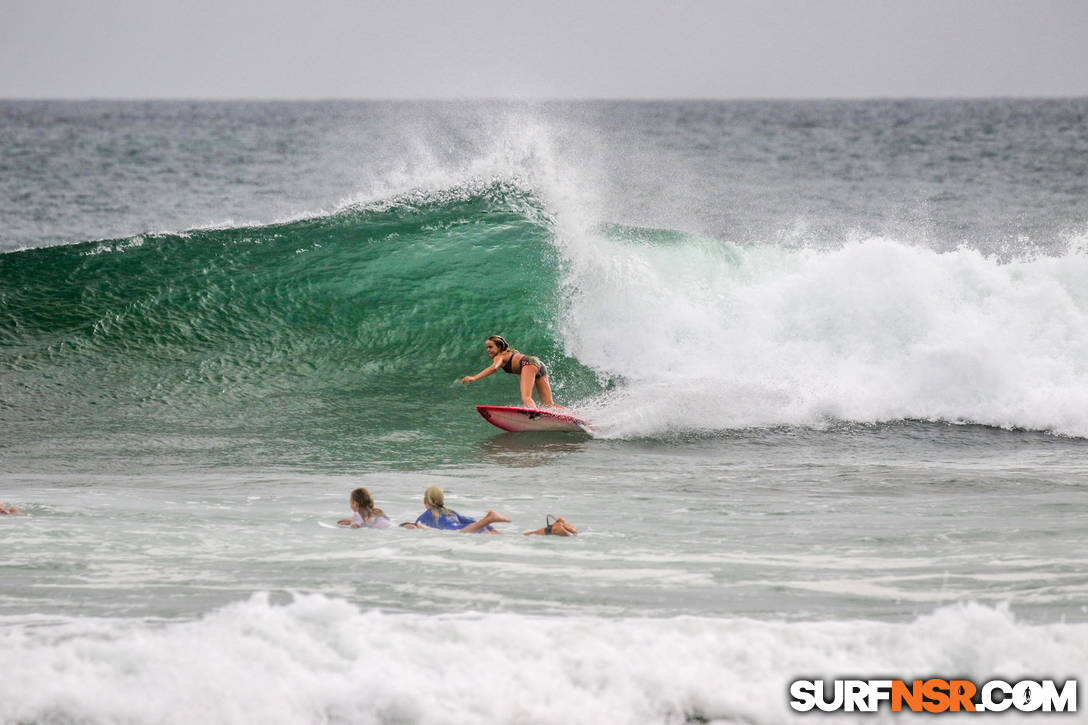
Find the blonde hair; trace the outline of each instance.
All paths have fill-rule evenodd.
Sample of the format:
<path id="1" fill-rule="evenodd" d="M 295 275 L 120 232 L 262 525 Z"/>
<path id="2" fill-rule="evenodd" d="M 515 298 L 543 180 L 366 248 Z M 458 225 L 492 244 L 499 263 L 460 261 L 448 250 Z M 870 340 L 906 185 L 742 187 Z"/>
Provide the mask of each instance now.
<path id="1" fill-rule="evenodd" d="M 505 352 L 510 347 L 506 340 L 500 335 L 495 335 L 487 336 L 486 341 L 490 341 L 495 343 L 498 348 L 500 352 Z"/>
<path id="2" fill-rule="evenodd" d="M 445 515 L 449 513 L 449 509 L 444 506 L 444 494 L 441 488 L 437 486 L 430 486 L 425 490 L 424 501 L 426 506 L 437 510 L 440 515 Z"/>

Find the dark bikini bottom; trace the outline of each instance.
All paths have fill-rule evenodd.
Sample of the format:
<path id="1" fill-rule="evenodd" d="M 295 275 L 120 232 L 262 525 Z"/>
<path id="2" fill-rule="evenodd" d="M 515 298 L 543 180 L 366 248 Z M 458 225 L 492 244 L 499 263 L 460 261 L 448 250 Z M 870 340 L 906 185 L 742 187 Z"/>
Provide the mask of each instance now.
<path id="1" fill-rule="evenodd" d="M 548 373 L 546 365 L 538 358 L 534 356 L 529 356 L 527 355 L 523 357 L 521 364 L 524 368 L 525 365 L 534 365 L 538 367 L 536 375 L 536 379 L 546 377 Z"/>

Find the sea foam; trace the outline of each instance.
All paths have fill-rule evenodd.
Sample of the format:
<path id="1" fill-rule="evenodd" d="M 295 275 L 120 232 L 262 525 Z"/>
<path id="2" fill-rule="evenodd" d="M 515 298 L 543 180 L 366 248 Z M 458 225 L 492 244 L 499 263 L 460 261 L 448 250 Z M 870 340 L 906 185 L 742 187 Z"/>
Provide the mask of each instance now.
<path id="1" fill-rule="evenodd" d="M 513 614 L 388 614 L 319 595 L 271 596 L 262 593 L 190 622 L 156 622 L 118 619 L 7 617 L 0 632 L 0 657 L 9 664 L 0 683 L 0 722 L 107 722 L 428 723 L 499 722 L 633 723 L 702 722 L 782 723 L 806 718 L 788 709 L 788 682 L 797 678 L 856 676 L 1007 678 L 1047 676 L 1063 679 L 1088 670 L 1088 625 L 1032 625 L 1017 621 L 1006 609 L 972 605 L 944 608 L 907 623 L 758 621 L 736 618 L 621 619 L 538 617 Z"/>
<path id="2" fill-rule="evenodd" d="M 591 414 L 601 435 L 623 437 L 776 425 L 821 425 L 833 419 L 867 423 L 906 419 L 975 423 L 1088 437 L 1088 255 L 1074 247 L 1063 255 L 1004 260 L 968 248 L 942 252 L 887 238 L 871 238 L 822 249 L 733 244 L 694 236 L 663 242 L 633 242 L 601 234 L 563 239 L 570 299 L 565 321 L 565 341 L 572 354 L 606 378 L 622 381 L 616 391 L 595 401 Z"/>

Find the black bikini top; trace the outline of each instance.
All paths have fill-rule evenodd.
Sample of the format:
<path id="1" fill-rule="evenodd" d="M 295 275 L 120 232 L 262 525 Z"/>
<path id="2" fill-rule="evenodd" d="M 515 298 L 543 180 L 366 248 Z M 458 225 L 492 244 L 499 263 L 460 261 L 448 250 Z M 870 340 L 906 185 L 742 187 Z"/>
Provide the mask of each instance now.
<path id="1" fill-rule="evenodd" d="M 502 370 L 508 373 L 513 373 L 512 367 L 515 356 L 519 355 L 518 351 L 513 351 L 509 358 L 507 359 L 506 363 L 502 366 Z"/>

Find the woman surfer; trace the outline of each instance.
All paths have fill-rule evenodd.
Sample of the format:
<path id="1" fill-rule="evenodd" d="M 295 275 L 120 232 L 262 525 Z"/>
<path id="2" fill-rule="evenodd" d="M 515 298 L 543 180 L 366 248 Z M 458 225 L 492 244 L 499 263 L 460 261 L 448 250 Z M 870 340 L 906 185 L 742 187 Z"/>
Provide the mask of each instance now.
<path id="1" fill-rule="evenodd" d="M 486 338 L 485 345 L 486 354 L 493 360 L 491 365 L 476 375 L 462 377 L 462 383 L 467 385 L 500 370 L 513 374 L 520 375 L 520 390 L 524 407 L 536 408 L 532 395 L 534 386 L 539 394 L 542 405 L 549 407 L 563 408 L 553 401 L 545 364 L 537 357 L 524 354 L 510 347 L 506 340 L 501 335 L 492 335 Z"/>

